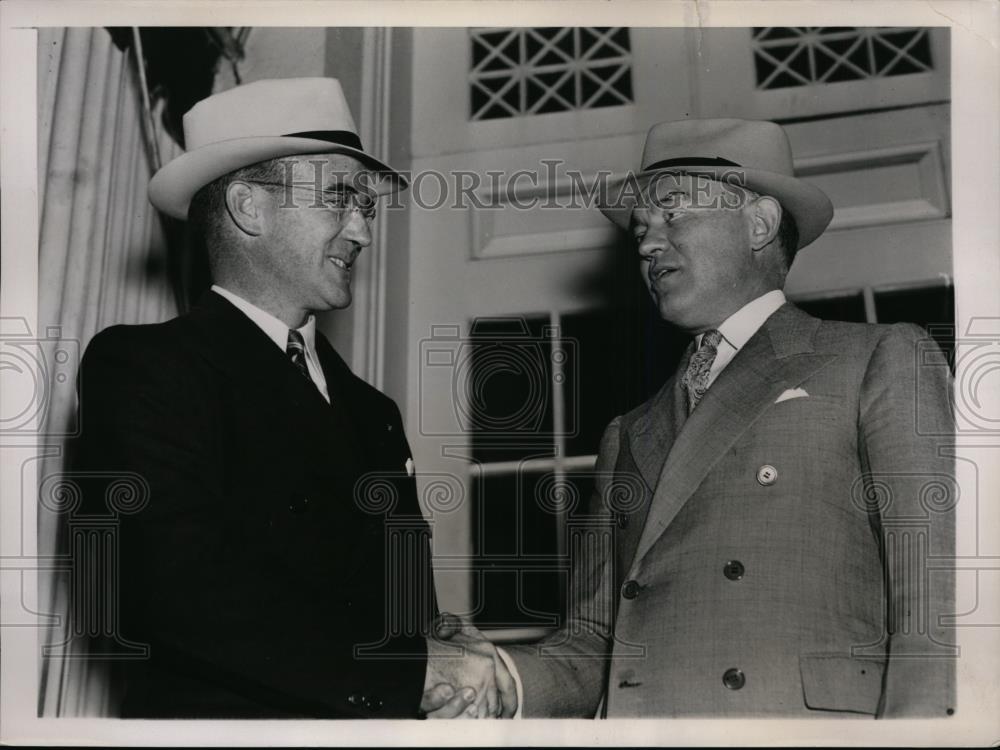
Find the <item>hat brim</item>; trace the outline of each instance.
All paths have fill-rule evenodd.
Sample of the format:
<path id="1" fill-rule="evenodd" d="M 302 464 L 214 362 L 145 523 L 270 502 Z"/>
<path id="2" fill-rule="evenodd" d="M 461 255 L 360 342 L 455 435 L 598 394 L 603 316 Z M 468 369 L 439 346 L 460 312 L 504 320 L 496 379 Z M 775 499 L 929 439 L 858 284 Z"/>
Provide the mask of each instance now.
<path id="1" fill-rule="evenodd" d="M 148 196 L 151 203 L 162 212 L 177 219 L 186 219 L 191 199 L 204 186 L 234 170 L 271 159 L 301 154 L 336 153 L 355 157 L 381 179 L 367 187 L 379 195 L 407 188 L 408 182 L 404 176 L 386 164 L 360 150 L 318 139 L 282 136 L 261 136 L 227 140 L 204 146 L 182 154 L 165 165 L 152 176 L 148 189 Z"/>
<path id="2" fill-rule="evenodd" d="M 637 188 L 644 189 L 655 176 L 665 174 L 701 175 L 709 178 L 740 185 L 763 195 L 768 195 L 778 200 L 786 211 L 795 219 L 799 234 L 798 250 L 804 247 L 819 237 L 828 226 L 833 216 L 833 206 L 826 194 L 818 188 L 798 178 L 775 172 L 738 167 L 707 168 L 702 165 L 693 165 L 689 168 L 678 165 L 667 169 L 646 171 L 609 183 L 607 193 L 610 203 L 597 206 L 604 215 L 621 228 L 628 229 L 637 200 L 626 196 L 622 201 L 622 188 L 630 179 L 634 179 Z"/>

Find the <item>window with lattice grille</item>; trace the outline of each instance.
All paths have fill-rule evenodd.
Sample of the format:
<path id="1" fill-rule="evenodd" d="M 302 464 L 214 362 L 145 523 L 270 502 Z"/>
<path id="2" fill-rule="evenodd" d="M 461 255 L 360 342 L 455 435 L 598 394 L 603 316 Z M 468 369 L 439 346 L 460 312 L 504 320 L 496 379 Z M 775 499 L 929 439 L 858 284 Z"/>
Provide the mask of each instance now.
<path id="1" fill-rule="evenodd" d="M 800 86 L 887 77 L 933 71 L 929 29 L 909 27 L 876 28 L 832 27 L 766 27 L 752 29 L 757 89 L 776 89 Z"/>
<path id="2" fill-rule="evenodd" d="M 632 104 L 631 52 L 628 28 L 546 28 L 495 28 L 469 29 L 472 63 L 470 78 L 470 118 L 475 121 Z"/>

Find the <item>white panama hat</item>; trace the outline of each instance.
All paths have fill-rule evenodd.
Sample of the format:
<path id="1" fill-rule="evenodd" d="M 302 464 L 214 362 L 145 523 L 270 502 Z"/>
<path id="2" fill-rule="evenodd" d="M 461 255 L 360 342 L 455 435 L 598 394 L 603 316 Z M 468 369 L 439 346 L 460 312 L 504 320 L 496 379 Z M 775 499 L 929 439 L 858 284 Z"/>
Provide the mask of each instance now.
<path id="1" fill-rule="evenodd" d="M 636 187 L 644 188 L 658 175 L 675 173 L 699 175 L 742 186 L 761 194 L 773 197 L 794 217 L 799 233 L 799 248 L 806 246 L 822 234 L 833 217 L 833 205 L 822 190 L 794 176 L 791 150 L 786 133 L 780 125 L 767 121 L 732 119 L 689 119 L 658 123 L 649 130 L 643 152 L 640 171 L 608 185 L 607 201 L 598 207 L 611 221 L 623 228 L 628 228 L 637 199 L 622 187 L 631 180 Z"/>
<path id="2" fill-rule="evenodd" d="M 199 189 L 229 172 L 266 160 L 299 154 L 340 153 L 355 157 L 381 179 L 367 188 L 379 194 L 407 187 L 407 180 L 394 169 L 365 152 L 339 81 L 333 78 L 314 77 L 262 80 L 233 88 L 200 101 L 182 117 L 187 151 L 160 168 L 149 182 L 148 195 L 152 204 L 167 215 L 180 219 L 186 219 L 191 199 Z"/>

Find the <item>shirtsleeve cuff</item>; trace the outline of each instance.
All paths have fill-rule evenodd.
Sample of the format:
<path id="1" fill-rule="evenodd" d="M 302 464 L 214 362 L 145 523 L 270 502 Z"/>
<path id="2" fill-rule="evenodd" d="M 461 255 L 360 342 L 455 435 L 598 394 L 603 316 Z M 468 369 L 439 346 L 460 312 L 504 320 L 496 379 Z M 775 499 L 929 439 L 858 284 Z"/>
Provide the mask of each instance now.
<path id="1" fill-rule="evenodd" d="M 517 719 L 523 718 L 524 696 L 522 682 L 514 660 L 509 655 L 503 648 L 497 646 L 496 649 L 504 664 L 514 679 L 518 705 L 515 713 L 512 718 Z"/>

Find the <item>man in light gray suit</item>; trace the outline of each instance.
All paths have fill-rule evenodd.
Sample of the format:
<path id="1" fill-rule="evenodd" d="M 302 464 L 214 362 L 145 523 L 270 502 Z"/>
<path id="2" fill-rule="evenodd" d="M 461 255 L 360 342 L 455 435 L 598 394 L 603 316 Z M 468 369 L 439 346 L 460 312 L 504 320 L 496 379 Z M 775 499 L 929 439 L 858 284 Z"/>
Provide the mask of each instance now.
<path id="1" fill-rule="evenodd" d="M 590 513 L 592 536 L 576 557 L 566 626 L 536 645 L 508 646 L 503 655 L 515 667 L 521 715 L 567 717 L 806 716 L 947 716 L 954 712 L 954 660 L 957 654 L 946 620 L 953 610 L 953 576 L 947 569 L 954 545 L 955 465 L 941 448 L 953 429 L 947 366 L 917 373 L 925 333 L 913 325 L 873 325 L 820 321 L 786 302 L 782 289 L 794 254 L 825 231 L 833 209 L 823 192 L 793 176 L 790 148 L 783 130 L 774 123 L 737 120 L 692 120 L 657 124 L 648 133 L 641 172 L 631 177 L 639 199 L 601 207 L 607 217 L 633 234 L 644 278 L 663 318 L 696 339 L 674 375 L 652 399 L 610 423 L 601 441 Z"/>

